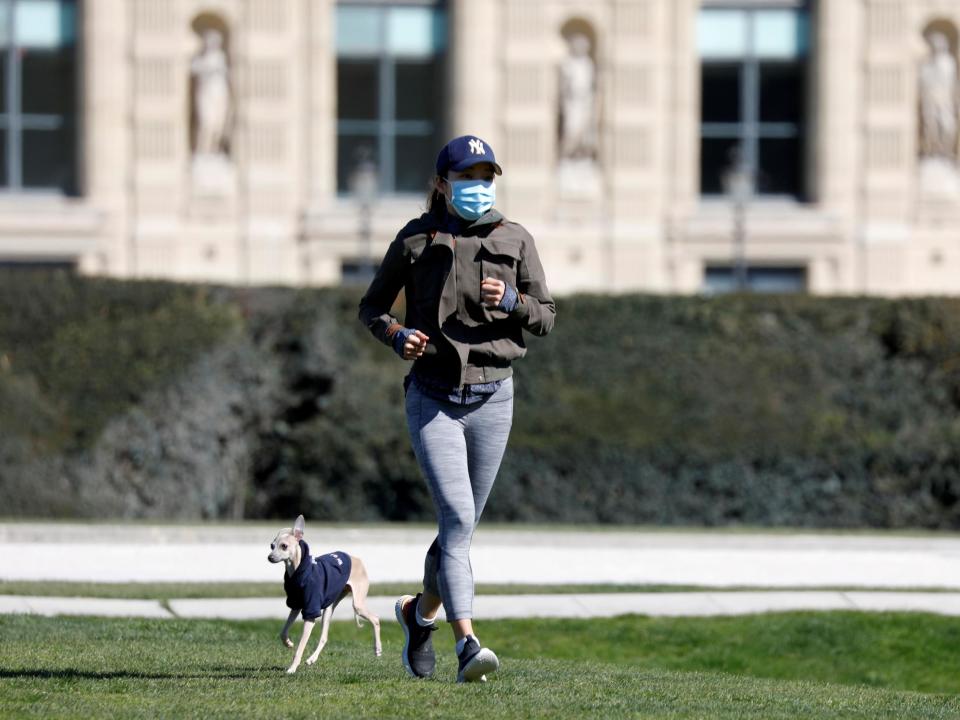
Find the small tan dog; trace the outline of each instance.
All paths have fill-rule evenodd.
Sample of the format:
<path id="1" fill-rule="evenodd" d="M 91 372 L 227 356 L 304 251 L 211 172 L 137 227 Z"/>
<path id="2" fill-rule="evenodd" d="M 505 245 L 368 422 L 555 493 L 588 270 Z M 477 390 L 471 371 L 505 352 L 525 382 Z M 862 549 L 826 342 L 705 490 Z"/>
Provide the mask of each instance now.
<path id="1" fill-rule="evenodd" d="M 283 562 L 286 568 L 284 585 L 287 595 L 287 605 L 291 610 L 279 637 L 286 647 L 293 648 L 288 632 L 300 613 L 304 619 L 304 629 L 292 663 L 286 672 L 293 675 L 298 669 L 317 618 L 323 616 L 319 645 L 306 661 L 308 665 L 314 664 L 327 641 L 331 617 L 339 602 L 350 593 L 358 627 L 362 626 L 361 618 L 367 619 L 373 627 L 375 656 L 382 656 L 379 618 L 367 609 L 366 600 L 369 588 L 369 580 L 363 561 L 339 550 L 316 558 L 310 555 L 309 547 L 303 540 L 305 521 L 302 514 L 296 518 L 294 527 L 281 530 L 274 539 L 268 559 L 271 563 Z"/>

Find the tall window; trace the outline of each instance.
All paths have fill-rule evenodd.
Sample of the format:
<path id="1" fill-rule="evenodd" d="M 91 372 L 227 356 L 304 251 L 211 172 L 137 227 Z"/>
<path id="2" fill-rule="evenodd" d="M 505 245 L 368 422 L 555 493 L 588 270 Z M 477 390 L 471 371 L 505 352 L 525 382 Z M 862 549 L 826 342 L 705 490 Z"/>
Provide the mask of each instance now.
<path id="1" fill-rule="evenodd" d="M 76 0 L 0 0 L 0 188 L 12 191 L 31 190 L 51 190 L 70 193 L 75 191 L 76 161 Z"/>
<path id="2" fill-rule="evenodd" d="M 804 193 L 804 129 L 807 65 L 809 46 L 809 15 L 806 3 L 787 0 L 769 0 L 766 7 L 757 2 L 749 7 L 709 6 L 699 11 L 698 42 L 702 65 L 701 140 L 701 191 L 705 196 L 724 193 L 724 176 L 734 163 L 742 162 L 753 178 L 753 192 L 760 195 L 802 198 Z"/>
<path id="3" fill-rule="evenodd" d="M 443 113 L 445 105 L 444 55 L 446 43 L 446 11 L 435 2 L 408 2 L 404 5 L 340 0 L 336 20 L 338 124 L 337 186 L 340 193 L 348 193 L 370 184 L 363 179 L 364 175 L 376 177 L 376 190 L 383 193 L 425 192 L 439 146 Z"/>

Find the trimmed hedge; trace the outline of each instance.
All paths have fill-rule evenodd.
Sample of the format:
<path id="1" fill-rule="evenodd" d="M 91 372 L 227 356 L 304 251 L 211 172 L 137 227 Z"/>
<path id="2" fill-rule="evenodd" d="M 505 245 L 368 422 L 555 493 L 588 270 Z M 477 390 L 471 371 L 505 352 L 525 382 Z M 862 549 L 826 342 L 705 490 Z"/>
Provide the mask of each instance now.
<path id="1" fill-rule="evenodd" d="M 529 338 L 530 354 L 516 365 L 516 402 L 513 435 L 485 518 L 500 520 L 715 525 L 736 524 L 823 527 L 960 528 L 960 300 L 938 298 L 903 300 L 769 296 L 685 297 L 579 295 L 560 299 L 557 328 L 547 339 Z M 410 449 L 403 413 L 401 378 L 409 367 L 371 337 L 356 319 L 357 291 L 237 290 L 10 273 L 0 276 L 0 497 L 8 511 L 39 515 L 286 518 L 298 512 L 326 520 L 430 519 L 434 513 Z M 35 477 L 54 490 L 35 500 Z"/>
<path id="2" fill-rule="evenodd" d="M 532 354 L 524 372 L 511 455 L 503 476 L 543 488 L 545 467 L 551 490 L 541 495 L 577 510 L 579 517 L 614 522 L 904 527 L 957 527 L 960 520 L 960 422 L 956 419 L 960 397 L 960 302 L 938 299 L 897 301 L 754 296 L 714 298 L 575 297 L 562 304 L 563 322 L 553 340 L 566 350 Z M 495 509 L 505 517 L 529 520 L 549 517 L 519 495 L 510 503 L 501 495 Z"/>
<path id="3" fill-rule="evenodd" d="M 214 301 L 209 290 L 158 282 L 130 283 L 80 278 L 68 272 L 20 272 L 9 270 L 0 271 L 0 407 L 19 412 L 0 412 L 0 433 L 26 435 L 49 450 L 89 447 L 112 417 L 138 404 L 149 390 L 166 384 L 233 330 L 240 330 L 240 319 L 235 307 Z"/>

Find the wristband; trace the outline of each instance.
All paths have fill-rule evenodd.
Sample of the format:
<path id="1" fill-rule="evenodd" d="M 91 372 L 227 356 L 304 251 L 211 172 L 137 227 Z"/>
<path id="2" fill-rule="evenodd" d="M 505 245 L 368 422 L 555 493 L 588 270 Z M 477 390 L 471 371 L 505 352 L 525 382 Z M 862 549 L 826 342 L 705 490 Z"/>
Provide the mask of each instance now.
<path id="1" fill-rule="evenodd" d="M 519 303 L 519 297 L 517 291 L 511 285 L 506 285 L 503 297 L 497 307 L 503 312 L 510 313 L 514 311 Z"/>
<path id="2" fill-rule="evenodd" d="M 407 338 L 415 332 L 415 330 L 408 328 L 401 328 L 393 335 L 393 347 L 397 354 L 402 358 L 404 352 L 403 347 Z"/>

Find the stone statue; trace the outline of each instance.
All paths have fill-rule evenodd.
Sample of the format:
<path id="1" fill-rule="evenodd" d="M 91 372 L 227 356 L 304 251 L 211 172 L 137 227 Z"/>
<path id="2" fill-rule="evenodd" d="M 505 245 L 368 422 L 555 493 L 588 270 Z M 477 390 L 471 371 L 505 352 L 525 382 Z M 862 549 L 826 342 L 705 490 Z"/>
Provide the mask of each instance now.
<path id="1" fill-rule="evenodd" d="M 953 162 L 956 157 L 958 134 L 958 121 L 960 117 L 960 90 L 957 61 L 951 52 L 948 38 L 941 32 L 933 32 L 927 37 L 931 53 L 920 68 L 921 155 L 927 158 L 940 158 Z"/>
<path id="2" fill-rule="evenodd" d="M 596 76 L 595 66 L 590 54 L 591 45 L 588 37 L 581 33 L 575 33 L 568 38 L 569 54 L 562 63 L 560 69 L 560 158 L 565 159 L 595 158 L 597 149 Z"/>
<path id="3" fill-rule="evenodd" d="M 191 73 L 194 83 L 193 97 L 195 126 L 196 130 L 194 153 L 199 156 L 226 155 L 228 137 L 230 109 L 230 92 L 229 69 L 226 53 L 223 48 L 223 35 L 219 30 L 208 28 L 202 32 L 202 47 L 191 63 Z"/>

